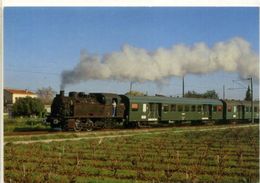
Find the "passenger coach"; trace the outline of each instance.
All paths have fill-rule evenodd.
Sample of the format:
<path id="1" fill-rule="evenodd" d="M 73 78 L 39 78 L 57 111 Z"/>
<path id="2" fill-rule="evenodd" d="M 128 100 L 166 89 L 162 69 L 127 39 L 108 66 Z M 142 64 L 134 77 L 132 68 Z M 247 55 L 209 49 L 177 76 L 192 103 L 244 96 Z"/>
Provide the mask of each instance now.
<path id="1" fill-rule="evenodd" d="M 242 122 L 251 121 L 252 115 L 251 117 L 252 110 L 251 101 L 246 101 L 228 100 L 221 100 L 223 103 L 224 110 L 223 113 L 223 120 L 226 122 L 238 122 L 236 121 Z M 254 101 L 254 117 L 253 115 L 254 121 L 258 121 L 259 119 L 259 101 Z"/>
<path id="2" fill-rule="evenodd" d="M 123 101 L 126 105 L 125 119 L 130 122 L 136 122 L 135 126 L 136 125 L 144 124 L 153 122 L 172 123 L 180 123 L 184 121 L 199 122 L 203 121 L 206 122 L 215 121 L 220 121 L 222 118 L 223 104 L 220 100 L 210 99 L 181 98 L 166 97 L 152 96 L 122 96 Z"/>

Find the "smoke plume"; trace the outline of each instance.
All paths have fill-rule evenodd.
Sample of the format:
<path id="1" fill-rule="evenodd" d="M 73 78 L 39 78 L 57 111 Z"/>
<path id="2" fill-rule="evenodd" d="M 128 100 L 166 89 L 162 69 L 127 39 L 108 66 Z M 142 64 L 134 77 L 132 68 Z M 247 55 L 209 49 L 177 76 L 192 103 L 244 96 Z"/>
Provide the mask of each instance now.
<path id="1" fill-rule="evenodd" d="M 191 46 L 184 45 L 182 44 L 174 45 L 170 48 L 159 48 L 152 52 L 146 50 L 141 48 L 137 48 L 129 45 L 124 45 L 120 51 L 111 53 L 103 56 L 91 55 L 85 53 L 81 54 L 80 62 L 75 67 L 73 70 L 63 71 L 61 77 L 62 77 L 61 86 L 62 90 L 67 84 L 73 84 L 89 80 L 107 80 L 130 81 L 138 82 L 151 81 L 160 82 L 167 78 L 189 74 L 203 74 L 221 70 L 229 72 L 238 72 L 241 78 L 246 78 L 250 76 L 259 80 L 259 56 L 253 52 L 248 42 L 242 38 L 236 37 L 227 41 L 215 43 L 212 47 L 208 47 L 204 42 L 197 43 Z"/>

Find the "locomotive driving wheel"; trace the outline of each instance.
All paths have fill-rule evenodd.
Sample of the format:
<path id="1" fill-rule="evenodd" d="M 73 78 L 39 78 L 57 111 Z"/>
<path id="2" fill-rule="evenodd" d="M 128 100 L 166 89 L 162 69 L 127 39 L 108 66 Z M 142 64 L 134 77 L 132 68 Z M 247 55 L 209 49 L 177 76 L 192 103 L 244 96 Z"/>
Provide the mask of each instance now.
<path id="1" fill-rule="evenodd" d="M 84 125 L 84 130 L 88 131 L 92 131 L 94 126 L 94 124 L 89 118 Z"/>
<path id="2" fill-rule="evenodd" d="M 75 123 L 74 127 L 74 131 L 78 132 L 82 130 L 83 129 L 82 124 L 80 120 L 75 120 L 75 121 L 74 125 Z"/>

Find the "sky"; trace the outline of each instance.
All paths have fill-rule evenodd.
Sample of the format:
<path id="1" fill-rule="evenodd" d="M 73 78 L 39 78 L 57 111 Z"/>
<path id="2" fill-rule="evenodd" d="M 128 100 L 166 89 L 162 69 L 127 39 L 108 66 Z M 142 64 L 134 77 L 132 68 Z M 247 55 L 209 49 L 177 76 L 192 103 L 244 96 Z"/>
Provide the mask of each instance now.
<path id="1" fill-rule="evenodd" d="M 253 51 L 259 56 L 259 8 L 226 8 L 164 7 L 136 7 L 114 8 L 110 7 L 44 8 L 6 7 L 4 11 L 4 87 L 30 90 L 35 91 L 39 88 L 51 86 L 56 92 L 60 90 L 62 70 L 72 70 L 80 61 L 80 54 L 84 52 L 101 56 L 120 51 L 125 44 L 152 52 L 160 48 L 170 48 L 174 45 L 192 45 L 203 42 L 210 47 L 219 42 L 224 42 L 235 37 L 241 37 L 249 43 Z M 185 91 L 204 92 L 208 90 L 216 90 L 222 99 L 223 93 L 223 86 L 225 86 L 225 98 L 244 99 L 248 84 L 250 84 L 248 80 L 241 81 L 238 72 L 227 72 L 219 70 L 212 73 L 202 74 L 185 74 Z M 106 80 L 91 79 L 66 86 L 65 92 L 72 91 L 125 93 L 129 91 L 130 81 Z M 141 91 L 149 95 L 160 94 L 171 96 L 182 96 L 182 77 L 169 77 L 162 83 L 150 81 L 144 82 L 134 82 L 132 86 L 133 90 Z M 254 79 L 254 98 L 259 98 L 259 81 Z"/>

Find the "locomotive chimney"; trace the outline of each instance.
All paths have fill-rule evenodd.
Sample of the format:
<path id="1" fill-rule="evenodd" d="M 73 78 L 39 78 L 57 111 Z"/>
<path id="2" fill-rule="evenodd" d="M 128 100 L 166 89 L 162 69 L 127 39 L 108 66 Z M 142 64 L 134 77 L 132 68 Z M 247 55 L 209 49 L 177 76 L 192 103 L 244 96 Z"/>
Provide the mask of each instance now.
<path id="1" fill-rule="evenodd" d="M 60 90 L 60 96 L 64 96 L 64 90 Z"/>

